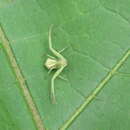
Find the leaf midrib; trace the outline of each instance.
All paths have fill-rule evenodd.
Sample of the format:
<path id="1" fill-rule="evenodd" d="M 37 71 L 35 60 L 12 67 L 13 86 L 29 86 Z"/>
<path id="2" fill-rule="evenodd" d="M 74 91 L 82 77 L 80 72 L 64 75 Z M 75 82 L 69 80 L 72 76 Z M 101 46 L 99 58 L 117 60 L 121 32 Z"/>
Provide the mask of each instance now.
<path id="1" fill-rule="evenodd" d="M 25 79 L 19 66 L 18 65 L 17 60 L 16 62 L 15 56 L 9 42 L 7 37 L 4 32 L 4 30 L 0 24 L 0 40 L 1 40 L 4 51 L 5 52 L 8 59 L 10 63 L 12 69 L 19 83 L 19 87 L 21 88 L 22 92 L 23 95 L 26 103 L 28 107 L 30 112 L 31 112 L 32 117 L 38 130 L 45 130 L 40 114 L 35 104 L 35 102 L 34 102 L 30 92 L 28 89 L 27 85 L 25 81 Z"/>

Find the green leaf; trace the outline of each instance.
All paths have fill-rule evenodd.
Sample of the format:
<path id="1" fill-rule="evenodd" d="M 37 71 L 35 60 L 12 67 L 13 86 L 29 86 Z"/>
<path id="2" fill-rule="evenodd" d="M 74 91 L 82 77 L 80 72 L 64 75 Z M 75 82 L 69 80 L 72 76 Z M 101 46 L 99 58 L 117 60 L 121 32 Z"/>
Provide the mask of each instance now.
<path id="1" fill-rule="evenodd" d="M 44 126 L 48 130 L 68 129 L 69 130 L 128 130 L 130 127 L 130 105 L 129 101 L 130 95 L 130 37 L 130 0 L 120 0 L 116 1 L 112 0 L 56 0 L 53 1 L 49 0 L 0 0 L 0 45 L 4 46 L 0 50 L 0 120 L 0 130 L 43 130 Z M 57 104 L 51 104 L 50 99 L 50 82 L 54 72 L 48 75 L 48 70 L 44 67 L 44 63 L 47 57 L 46 55 L 51 53 L 48 48 L 48 29 L 51 24 L 54 24 L 52 35 L 53 48 L 60 50 L 68 46 L 68 49 L 62 53 L 68 61 L 68 65 L 63 72 L 62 75 L 68 79 L 68 81 L 64 81 L 58 78 L 55 80 L 55 88 Z"/>

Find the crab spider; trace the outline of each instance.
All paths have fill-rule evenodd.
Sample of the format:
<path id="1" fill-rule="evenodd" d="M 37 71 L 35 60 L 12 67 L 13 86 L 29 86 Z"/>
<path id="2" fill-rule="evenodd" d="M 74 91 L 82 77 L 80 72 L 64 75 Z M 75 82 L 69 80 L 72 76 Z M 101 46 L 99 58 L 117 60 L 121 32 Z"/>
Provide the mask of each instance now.
<path id="1" fill-rule="evenodd" d="M 49 35 L 48 33 L 49 41 L 49 50 L 52 52 L 55 57 L 48 55 L 48 57 L 45 63 L 45 65 L 49 70 L 50 73 L 53 69 L 56 69 L 57 70 L 54 74 L 51 80 L 51 97 L 52 103 L 56 103 L 55 93 L 54 82 L 57 77 L 59 77 L 63 79 L 62 75 L 61 77 L 60 75 L 63 70 L 67 65 L 67 61 L 60 53 L 66 49 L 66 48 L 63 49 L 59 52 L 55 50 L 52 46 L 51 34 L 52 32 L 53 25 L 51 25 L 49 29 Z"/>

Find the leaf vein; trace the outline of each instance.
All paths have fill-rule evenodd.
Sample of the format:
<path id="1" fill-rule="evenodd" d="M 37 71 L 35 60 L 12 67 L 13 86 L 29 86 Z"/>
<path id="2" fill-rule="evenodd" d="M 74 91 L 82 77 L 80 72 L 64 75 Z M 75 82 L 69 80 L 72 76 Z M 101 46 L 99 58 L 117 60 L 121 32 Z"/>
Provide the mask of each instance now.
<path id="1" fill-rule="evenodd" d="M 84 110 L 91 101 L 96 97 L 98 93 L 102 90 L 106 83 L 108 83 L 109 80 L 110 82 L 110 80 L 118 70 L 124 63 L 126 61 L 130 54 L 130 49 L 128 49 L 125 53 L 124 55 L 117 63 L 108 73 L 101 81 L 97 86 L 90 94 L 85 100 L 76 110 L 70 117 L 60 128 L 60 130 L 64 130 L 70 126 L 73 122 Z"/>
<path id="2" fill-rule="evenodd" d="M 45 130 L 44 126 L 43 125 L 42 120 L 36 106 L 30 93 L 28 89 L 28 87 L 25 81 L 25 79 L 20 69 L 20 67 L 19 67 L 14 54 L 9 42 L 9 41 L 6 36 L 2 27 L 1 25 L 0 27 L 0 40 L 2 41 L 2 45 L 4 49 L 4 51 L 6 54 L 8 58 L 12 69 L 15 74 L 16 77 L 18 81 L 24 97 L 30 111 L 31 111 L 33 120 L 35 121 L 36 126 L 38 130 Z"/>
<path id="3" fill-rule="evenodd" d="M 117 10 L 111 9 L 105 6 L 103 5 L 105 4 L 102 4 L 101 0 L 99 0 L 100 5 L 107 11 L 109 11 L 109 12 L 119 16 L 123 21 L 124 19 L 124 22 L 127 22 L 130 26 L 130 21 L 123 15 Z"/>

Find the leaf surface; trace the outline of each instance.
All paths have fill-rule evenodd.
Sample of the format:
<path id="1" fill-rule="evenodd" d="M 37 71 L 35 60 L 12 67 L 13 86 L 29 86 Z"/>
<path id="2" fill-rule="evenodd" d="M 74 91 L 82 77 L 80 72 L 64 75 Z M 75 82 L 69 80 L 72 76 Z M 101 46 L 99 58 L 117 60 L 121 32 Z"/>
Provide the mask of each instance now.
<path id="1" fill-rule="evenodd" d="M 83 130 L 87 129 L 92 130 L 111 130 L 128 130 L 130 127 L 130 108 L 129 98 L 130 84 L 130 14 L 130 0 L 120 0 L 116 1 L 110 0 L 68 0 L 70 1 L 62 0 L 63 1 L 57 0 L 52 1 L 50 0 L 4 0 L 6 1 L 0 0 L 0 23 L 6 37 L 8 39 L 11 50 L 15 57 L 16 62 L 22 75 L 26 82 L 28 90 L 31 96 L 36 109 L 38 111 L 37 115 L 33 115 L 30 109 L 29 104 L 24 96 L 23 92 L 20 88 L 19 80 L 14 72 L 15 68 L 11 66 L 10 57 L 4 50 L 8 49 L 0 47 L 0 79 L 1 83 L 0 88 L 0 130 L 31 130 L 40 129 L 37 127 L 38 123 L 34 121 L 36 116 L 41 117 L 44 127 L 48 130 L 68 129 L 71 130 Z M 54 24 L 54 28 L 52 34 L 53 47 L 57 50 L 61 50 L 66 47 L 69 48 L 62 53 L 65 56 L 69 63 L 63 72 L 62 75 L 68 79 L 68 81 L 64 81 L 58 78 L 56 79 L 55 88 L 57 103 L 58 104 L 52 105 L 50 101 L 50 82 L 54 72 L 48 75 L 48 70 L 44 67 L 44 63 L 47 57 L 46 55 L 51 53 L 48 48 L 48 29 L 51 24 Z M 2 45 L 4 42 L 1 37 L 0 42 Z"/>

